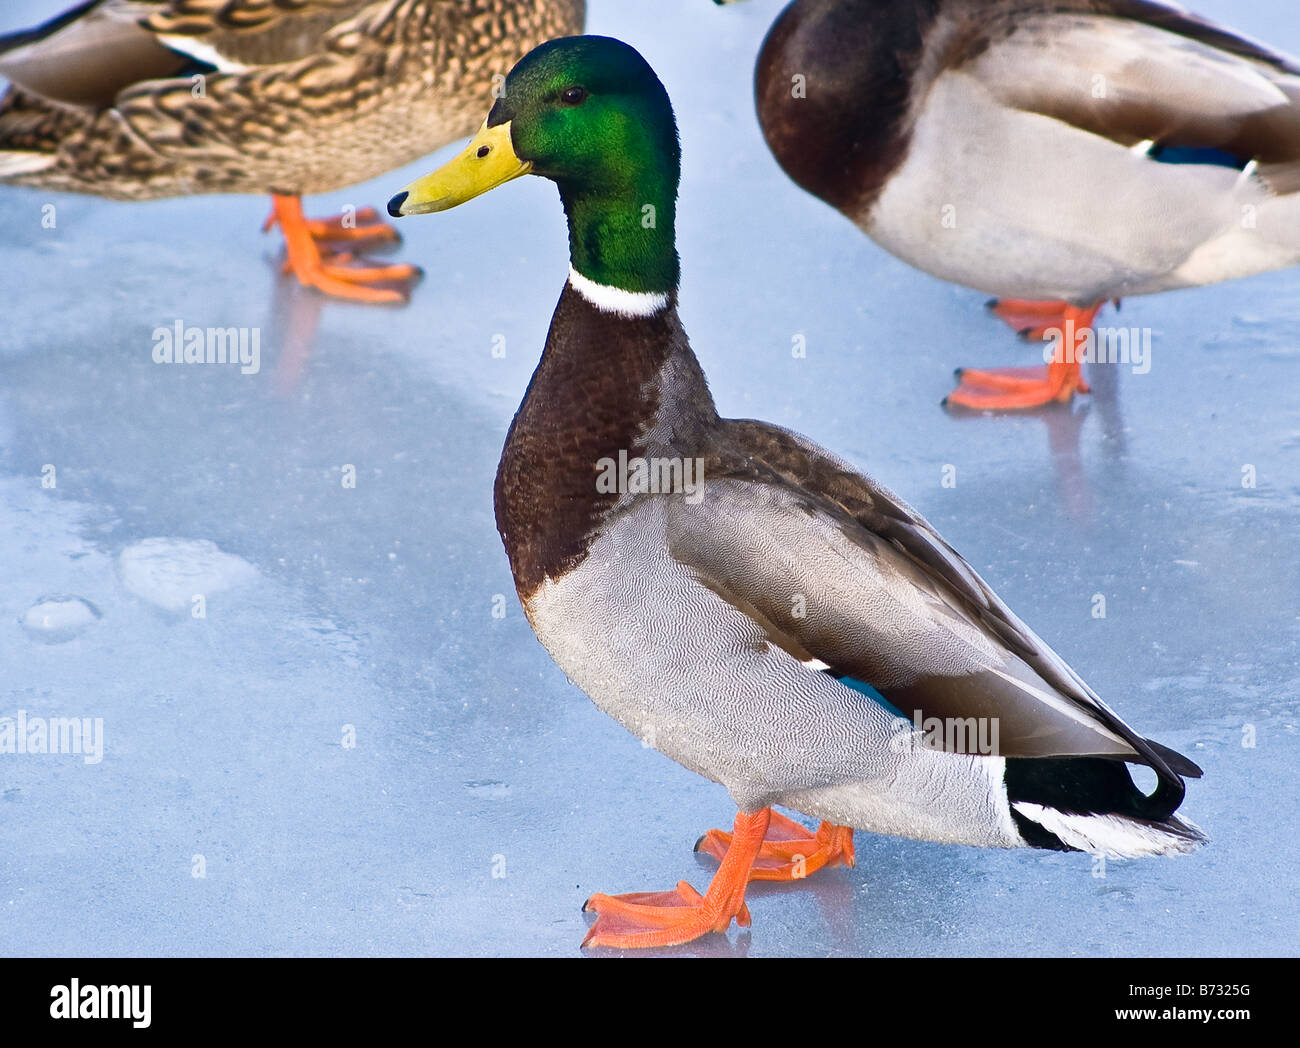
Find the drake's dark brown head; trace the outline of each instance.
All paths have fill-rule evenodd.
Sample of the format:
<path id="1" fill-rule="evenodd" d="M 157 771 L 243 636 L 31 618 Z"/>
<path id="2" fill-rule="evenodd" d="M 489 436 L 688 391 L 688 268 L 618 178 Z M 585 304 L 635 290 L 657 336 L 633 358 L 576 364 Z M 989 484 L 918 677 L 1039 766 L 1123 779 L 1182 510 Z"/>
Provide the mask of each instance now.
<path id="1" fill-rule="evenodd" d="M 942 0 L 795 0 L 779 16 L 763 44 L 756 67 L 755 86 L 758 115 L 769 146 L 783 169 L 799 185 L 847 214 L 856 215 L 871 205 L 888 178 L 906 157 L 910 136 L 907 120 L 912 98 L 913 75 L 921 60 L 927 30 L 935 23 Z"/>

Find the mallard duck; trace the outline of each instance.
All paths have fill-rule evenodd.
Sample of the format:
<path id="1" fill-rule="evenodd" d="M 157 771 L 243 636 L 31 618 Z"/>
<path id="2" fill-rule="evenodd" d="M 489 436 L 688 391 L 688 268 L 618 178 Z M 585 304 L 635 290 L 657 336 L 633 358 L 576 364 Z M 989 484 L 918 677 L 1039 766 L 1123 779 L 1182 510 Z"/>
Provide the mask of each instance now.
<path id="1" fill-rule="evenodd" d="M 1153 0 L 795 0 L 777 17 L 756 65 L 756 104 L 763 133 L 778 162 L 796 183 L 838 209 L 885 249 L 926 273 L 1000 297 L 989 305 L 1025 336 L 1049 339 L 1046 367 L 959 372 L 961 383 L 948 402 L 972 408 L 1025 408 L 1087 392 L 1079 361 L 1098 351 L 1092 326 L 1107 300 L 1214 283 L 1300 263 L 1300 63 L 1185 11 Z"/>
<path id="2" fill-rule="evenodd" d="M 336 190 L 383 174 L 472 133 L 509 66 L 536 44 L 557 34 L 580 32 L 586 0 L 90 0 L 34 30 L 0 38 L 0 74 L 12 83 L 0 104 L 0 182 L 135 201 L 201 193 L 270 193 L 273 209 L 265 228 L 279 225 L 287 246 L 287 267 L 301 282 L 332 295 L 368 302 L 404 302 L 419 271 L 411 265 L 371 266 L 329 245 L 396 239 L 396 233 L 372 208 L 317 221 L 303 217 L 301 195 Z"/>
<path id="3" fill-rule="evenodd" d="M 541 359 L 508 434 L 495 482 L 496 518 L 526 617 L 558 665 L 602 710 L 680 764 L 727 787 L 739 808 L 730 834 L 712 830 L 698 845 L 722 859 L 704 896 L 684 881 L 671 892 L 592 896 L 585 907 L 597 914 L 585 944 L 625 948 L 679 944 L 748 920 L 744 897 L 750 878 L 793 880 L 821 866 L 853 861 L 851 828 L 960 844 L 1078 850 L 1129 856 L 1187 853 L 1205 838 L 1176 812 L 1195 763 L 1129 728 L 1064 661 L 1031 631 L 918 513 L 853 466 L 795 433 L 758 421 L 720 418 L 677 313 L 679 264 L 673 235 L 681 156 L 673 109 L 662 83 L 637 51 L 616 39 L 586 36 L 548 41 L 516 65 L 477 135 L 456 159 L 393 196 L 387 208 L 394 217 L 445 210 L 526 173 L 554 180 L 568 218 L 571 264 Z M 1125 762 L 1153 768 L 1159 784 L 1149 796 L 1135 786 Z M 774 804 L 824 820 L 816 832 L 771 811 Z"/>

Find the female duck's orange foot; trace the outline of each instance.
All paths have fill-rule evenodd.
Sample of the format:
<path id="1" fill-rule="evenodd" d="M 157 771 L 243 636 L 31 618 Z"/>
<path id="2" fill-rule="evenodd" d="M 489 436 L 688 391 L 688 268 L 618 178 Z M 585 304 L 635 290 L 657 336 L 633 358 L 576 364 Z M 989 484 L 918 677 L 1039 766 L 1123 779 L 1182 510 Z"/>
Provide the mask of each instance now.
<path id="1" fill-rule="evenodd" d="M 352 252 L 338 252 L 322 256 L 321 271 L 327 276 L 350 282 L 411 281 L 421 276 L 422 272 L 418 266 L 406 263 L 378 266 L 359 264 L 360 260 Z M 282 270 L 287 274 L 294 271 L 291 260 L 286 259 Z"/>
<path id="2" fill-rule="evenodd" d="M 1055 401 L 1068 402 L 1075 392 L 1087 393 L 1091 390 L 1083 378 L 1080 363 L 1054 363 L 1045 366 L 1033 367 L 1012 367 L 988 370 L 959 369 L 956 374 L 960 381 L 959 387 L 942 402 L 943 406 L 956 405 L 976 410 L 1008 410 L 1038 407 Z"/>
<path id="3" fill-rule="evenodd" d="M 802 879 L 824 867 L 841 864 L 851 868 L 855 863 L 852 827 L 840 826 L 824 821 L 814 833 L 781 813 L 773 811 L 766 834 L 750 874 L 750 880 L 789 882 Z M 710 830 L 695 844 L 695 852 L 703 851 L 721 860 L 732 843 L 732 835 L 720 830 Z"/>
<path id="4" fill-rule="evenodd" d="M 320 245 L 317 240 L 344 239 L 393 239 L 396 234 L 382 222 L 374 223 L 378 213 L 369 207 L 356 213 L 359 225 L 345 225 L 346 217 L 328 220 L 308 220 L 303 216 L 300 198 L 294 196 L 272 195 L 272 216 L 264 228 L 279 225 L 285 238 L 287 252 L 286 269 L 293 272 L 300 282 L 333 296 L 371 303 L 404 303 L 409 300 L 410 284 L 421 274 L 417 267 L 409 265 L 378 266 L 356 265 L 353 254 L 334 252 Z M 371 284 L 395 285 L 388 287 L 376 287 Z M 385 228 L 392 236 L 384 235 Z"/>
<path id="5" fill-rule="evenodd" d="M 725 932 L 734 918 L 742 927 L 750 925 L 750 915 L 743 899 L 750 871 L 767 831 L 771 809 L 763 809 L 753 814 L 737 813 L 731 840 L 706 894 L 702 896 L 687 882 L 680 882 L 674 892 L 634 893 L 617 896 L 598 894 L 592 896 L 583 907 L 584 912 L 594 911 L 598 916 L 583 941 L 583 946 L 608 947 L 624 949 L 671 946 L 689 942 L 711 932 Z"/>
<path id="6" fill-rule="evenodd" d="M 302 218 L 302 223 L 315 241 L 348 241 L 369 240 L 401 243 L 401 235 L 395 227 L 382 218 L 374 207 L 364 207 L 359 210 L 348 212 L 322 219 Z M 268 232 L 280 223 L 280 216 L 275 206 L 277 197 L 273 194 L 273 210 L 264 222 L 262 232 Z M 284 199 L 296 201 L 297 197 L 289 197 Z"/>
<path id="7" fill-rule="evenodd" d="M 319 241 L 366 241 L 370 240 L 401 243 L 401 236 L 395 227 L 382 218 L 377 210 L 371 207 L 365 207 L 352 213 L 347 213 L 324 219 L 305 219 L 307 226 L 313 238 Z"/>

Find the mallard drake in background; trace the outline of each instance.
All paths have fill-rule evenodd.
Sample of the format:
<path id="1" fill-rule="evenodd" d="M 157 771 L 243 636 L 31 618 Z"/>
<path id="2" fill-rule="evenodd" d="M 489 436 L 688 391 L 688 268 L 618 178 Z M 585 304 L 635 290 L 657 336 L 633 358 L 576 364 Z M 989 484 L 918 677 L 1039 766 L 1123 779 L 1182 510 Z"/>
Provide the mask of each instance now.
<path id="1" fill-rule="evenodd" d="M 745 886 L 759 868 L 770 879 L 793 879 L 824 864 L 852 861 L 851 827 L 939 842 L 1088 851 L 1129 856 L 1186 853 L 1204 837 L 1175 813 L 1196 764 L 1134 732 L 1006 606 L 919 514 L 847 463 L 796 434 L 759 421 L 720 419 L 677 314 L 679 266 L 674 231 L 681 156 L 673 110 L 662 84 L 635 49 L 607 37 L 578 37 L 547 42 L 517 64 L 477 136 L 457 159 L 394 196 L 387 207 L 394 216 L 445 210 L 528 172 L 556 181 L 568 221 L 572 265 L 538 366 L 509 431 L 495 482 L 496 517 L 528 621 L 561 668 L 602 710 L 682 765 L 728 787 L 739 809 L 731 835 L 714 830 L 700 843 L 722 859 L 705 896 L 683 881 L 674 892 L 592 896 L 586 908 L 598 914 L 585 943 L 616 947 L 667 946 L 748 921 Z M 913 716 L 981 724 L 986 731 L 917 735 Z M 1135 787 L 1125 762 L 1154 768 L 1159 784 L 1150 796 Z M 770 810 L 777 804 L 824 820 L 816 834 Z"/>
<path id="2" fill-rule="evenodd" d="M 757 114 L 774 157 L 796 183 L 837 208 L 886 250 L 929 274 L 999 296 L 992 308 L 1014 328 L 1033 337 L 1059 332 L 1052 361 L 1045 367 L 960 372 L 961 385 L 948 401 L 974 408 L 1027 408 L 1086 391 L 1077 357 L 1086 352 L 1088 330 L 1106 300 L 1213 283 L 1300 264 L 1300 63 L 1184 11 L 1152 0 L 795 0 L 779 15 L 762 48 L 756 67 Z"/>
<path id="3" fill-rule="evenodd" d="M 279 225 L 287 242 L 287 266 L 301 282 L 329 294 L 369 302 L 404 302 L 418 270 L 411 265 L 369 266 L 327 245 L 397 239 L 394 230 L 372 209 L 320 221 L 303 218 L 301 195 L 335 190 L 385 174 L 472 132 L 506 70 L 528 50 L 551 36 L 582 31 L 586 0 L 89 0 L 34 30 L 0 38 L 0 75 L 12 82 L 0 105 L 0 182 L 135 201 L 202 193 L 270 193 L 273 207 L 265 228 Z"/>

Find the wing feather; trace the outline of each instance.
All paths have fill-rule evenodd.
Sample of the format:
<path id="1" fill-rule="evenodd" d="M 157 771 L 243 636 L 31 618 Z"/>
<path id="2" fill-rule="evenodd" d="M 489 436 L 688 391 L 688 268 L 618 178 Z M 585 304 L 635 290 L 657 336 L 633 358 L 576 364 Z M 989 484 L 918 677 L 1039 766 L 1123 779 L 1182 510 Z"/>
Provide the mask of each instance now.
<path id="1" fill-rule="evenodd" d="M 282 64 L 300 59 L 318 50 L 323 36 L 369 7 L 394 6 L 393 0 L 160 0 L 152 0 L 142 5 L 153 9 L 142 20 L 148 30 L 165 40 L 169 47 L 190 53 L 221 68 L 223 62 L 244 67 Z"/>
<path id="2" fill-rule="evenodd" d="M 1256 160 L 1260 177 L 1279 194 L 1300 190 L 1300 70 L 1292 60 L 1253 48 L 1248 42 L 1231 36 L 1241 46 L 1226 48 L 1227 32 L 1163 6 L 1125 2 L 1100 5 L 1110 12 L 1056 11 L 1020 14 L 983 48 L 960 64 L 960 71 L 976 78 L 998 101 L 1009 107 L 1048 116 L 1130 147 L 1143 143 L 1219 150 L 1246 162 Z"/>
<path id="3" fill-rule="evenodd" d="M 223 74 L 295 62 L 320 51 L 326 37 L 369 8 L 381 17 L 393 0 L 92 0 L 38 28 L 0 40 L 0 73 L 27 93 L 54 104 L 106 109 L 130 88 L 179 76 L 197 63 Z"/>
<path id="4" fill-rule="evenodd" d="M 710 451 L 704 513 L 678 506 L 669 532 L 674 556 L 697 572 L 706 584 L 762 623 L 772 642 L 804 660 L 815 659 L 868 684 L 909 715 L 997 718 L 1003 756 L 1102 755 L 1142 761 L 1167 778 L 1200 773 L 1193 763 L 1136 735 L 1075 672 L 1006 606 L 974 569 L 909 505 L 844 462 L 791 432 L 761 422 L 725 421 Z"/>

